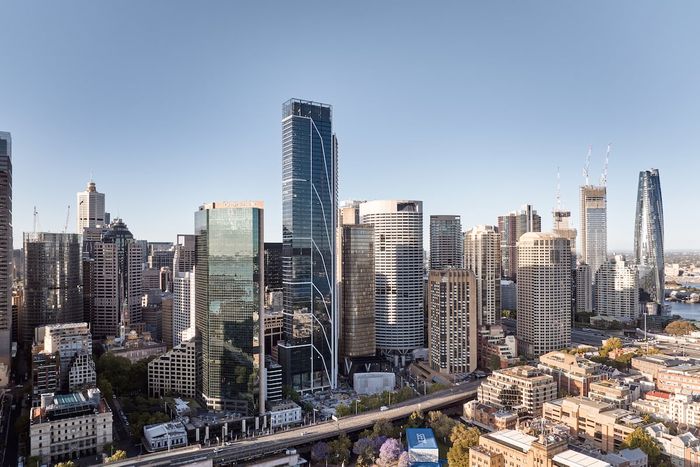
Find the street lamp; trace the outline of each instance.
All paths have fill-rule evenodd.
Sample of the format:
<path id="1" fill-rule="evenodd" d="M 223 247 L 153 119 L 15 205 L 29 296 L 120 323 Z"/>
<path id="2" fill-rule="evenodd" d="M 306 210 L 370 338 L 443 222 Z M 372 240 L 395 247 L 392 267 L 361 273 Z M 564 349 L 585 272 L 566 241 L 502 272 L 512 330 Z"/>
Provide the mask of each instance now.
<path id="1" fill-rule="evenodd" d="M 313 408 L 313 423 L 315 426 L 316 422 L 316 412 L 319 411 L 315 408 Z"/>
<path id="2" fill-rule="evenodd" d="M 358 402 L 360 401 L 359 399 L 355 399 L 355 415 L 359 414 L 358 413 Z"/>

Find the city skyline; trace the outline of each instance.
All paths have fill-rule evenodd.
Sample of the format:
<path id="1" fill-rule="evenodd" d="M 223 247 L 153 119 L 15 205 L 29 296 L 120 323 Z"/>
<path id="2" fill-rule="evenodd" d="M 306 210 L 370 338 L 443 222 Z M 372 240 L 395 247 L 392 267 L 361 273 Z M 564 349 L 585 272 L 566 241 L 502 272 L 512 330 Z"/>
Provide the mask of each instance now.
<path id="1" fill-rule="evenodd" d="M 423 199 L 426 215 L 460 214 L 464 230 L 480 224 L 493 225 L 496 216 L 523 204 L 531 204 L 544 216 L 543 231 L 551 230 L 549 211 L 555 207 L 556 169 L 560 165 L 563 208 L 571 211 L 578 229 L 577 193 L 588 144 L 594 145 L 590 179 L 597 183 L 608 141 L 613 143 L 608 180 L 609 252 L 632 250 L 637 173 L 652 166 L 665 174 L 667 249 L 700 249 L 683 206 L 687 189 L 684 179 L 674 183 L 673 174 L 693 173 L 698 163 L 693 155 L 700 142 L 692 130 L 697 117 L 691 78 L 695 65 L 682 59 L 684 49 L 694 42 L 687 12 L 642 5 L 634 11 L 634 21 L 621 21 L 629 12 L 621 5 L 601 4 L 595 14 L 583 7 L 550 5 L 551 14 L 514 4 L 510 16 L 497 6 L 452 6 L 454 15 L 439 14 L 446 24 L 436 23 L 437 12 L 410 15 L 380 6 L 370 12 L 297 9 L 284 5 L 273 11 L 241 11 L 230 5 L 213 6 L 221 19 L 204 26 L 198 12 L 174 8 L 166 28 L 156 4 L 144 7 L 121 42 L 100 30 L 113 28 L 129 15 L 128 8 L 82 6 L 80 15 L 70 15 L 70 9 L 36 11 L 30 6 L 9 2 L 8 15 L 16 19 L 0 32 L 0 38 L 22 42 L 23 48 L 8 50 L 7 62 L 13 64 L 0 79 L 0 129 L 13 132 L 15 177 L 14 237 L 18 245 L 23 232 L 32 230 L 33 205 L 38 207 L 40 230 L 61 232 L 69 203 L 72 225 L 75 218 L 75 193 L 92 178 L 107 197 L 107 211 L 128 223 L 138 239 L 171 240 L 179 232 L 191 232 L 190 212 L 207 199 L 261 199 L 266 202 L 267 241 L 281 240 L 279 148 L 279 104 L 290 97 L 333 103 L 341 148 L 339 199 Z M 317 44 L 318 49 L 292 58 L 279 54 L 286 18 L 330 19 L 330 13 L 347 14 L 348 19 L 329 29 L 332 22 L 316 21 L 332 40 Z M 174 181 L 168 209 L 140 209 L 144 199 L 161 199 L 162 184 L 130 175 L 138 167 Z M 318 76 L 279 76 L 279 67 L 310 65 L 317 55 L 331 56 L 340 57 Z M 436 155 L 450 168 L 440 181 L 424 181 L 417 164 Z M 239 22 L 240 13 L 269 18 L 255 31 Z M 156 39 L 175 30 L 192 29 L 185 41 L 160 42 Z M 252 53 L 236 43 L 241 33 L 260 40 Z M 426 35 L 410 36 L 418 17 L 425 19 Z M 114 77 L 91 76 L 91 59 Z M 400 24 L 391 38 L 381 31 L 388 20 Z M 63 27 L 93 35 L 92 41 L 82 41 L 80 33 L 64 35 Z M 443 125 L 424 125 L 428 115 L 439 115 Z M 181 71 L 180 63 L 192 56 L 194 71 Z M 359 92 L 378 104 L 369 114 Z M 365 23 L 365 35 L 354 37 L 356 20 Z M 494 159 L 513 173 L 489 170 Z M 671 57 L 659 50 L 672 46 L 679 51 Z M 181 112 L 169 112 L 174 94 Z M 566 30 L 557 45 L 547 39 Z M 228 182 L 232 174 L 241 174 L 235 186 Z M 542 34 L 527 34 L 533 23 Z M 376 138 L 379 126 L 389 138 Z M 416 55 L 426 66 L 413 67 Z M 454 63 L 455 55 L 470 65 Z M 44 78 L 51 71 L 51 87 Z M 517 73 L 519 80 L 504 79 Z"/>

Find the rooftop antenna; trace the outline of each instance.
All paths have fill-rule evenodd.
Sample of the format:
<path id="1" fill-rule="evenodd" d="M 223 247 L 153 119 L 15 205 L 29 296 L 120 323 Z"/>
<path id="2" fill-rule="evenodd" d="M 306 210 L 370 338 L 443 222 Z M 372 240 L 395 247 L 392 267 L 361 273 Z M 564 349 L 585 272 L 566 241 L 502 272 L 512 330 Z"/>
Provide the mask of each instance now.
<path id="1" fill-rule="evenodd" d="M 586 162 L 583 171 L 583 175 L 585 179 L 585 185 L 588 186 L 589 184 L 589 170 L 591 157 L 592 149 L 592 145 L 588 145 L 588 152 L 586 158 Z"/>
<path id="2" fill-rule="evenodd" d="M 609 157 L 611 150 L 611 144 L 610 142 L 607 146 L 603 172 L 601 176 L 600 183 L 601 181 L 601 186 L 605 187 L 607 183 L 608 171 Z"/>
<path id="3" fill-rule="evenodd" d="M 33 211 L 33 231 L 35 234 L 37 230 L 38 216 L 38 212 L 36 208 L 36 206 L 34 206 Z"/>

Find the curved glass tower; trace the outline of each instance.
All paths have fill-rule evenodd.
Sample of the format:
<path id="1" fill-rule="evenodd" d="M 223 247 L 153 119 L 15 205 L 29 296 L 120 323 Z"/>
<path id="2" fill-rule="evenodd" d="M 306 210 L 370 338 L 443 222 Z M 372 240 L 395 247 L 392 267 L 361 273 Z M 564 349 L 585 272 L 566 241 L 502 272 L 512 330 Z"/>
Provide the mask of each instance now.
<path id="1" fill-rule="evenodd" d="M 284 340 L 278 343 L 280 362 L 286 384 L 301 392 L 337 386 L 338 328 L 335 289 L 335 273 L 337 205 L 337 142 L 332 130 L 332 110 L 330 105 L 293 99 L 283 104 L 282 132 L 283 166 L 282 188 L 283 194 L 283 224 L 282 271 L 284 311 Z"/>
<path id="2" fill-rule="evenodd" d="M 634 253 L 639 272 L 640 301 L 662 305 L 664 297 L 664 253 L 663 244 L 664 232 L 663 207 L 659 173 L 658 168 L 640 172 L 639 181 L 635 222 Z"/>

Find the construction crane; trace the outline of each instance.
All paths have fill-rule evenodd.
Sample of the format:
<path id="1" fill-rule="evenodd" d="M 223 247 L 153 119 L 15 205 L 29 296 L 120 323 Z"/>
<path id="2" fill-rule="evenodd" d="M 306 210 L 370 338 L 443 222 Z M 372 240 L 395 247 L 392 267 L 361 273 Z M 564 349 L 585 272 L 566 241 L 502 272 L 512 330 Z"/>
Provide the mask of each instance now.
<path id="1" fill-rule="evenodd" d="M 68 205 L 67 208 L 67 212 L 65 221 L 64 226 L 63 233 L 65 233 L 67 232 L 70 214 L 70 205 Z"/>
<path id="2" fill-rule="evenodd" d="M 561 168 L 557 167 L 557 178 L 556 199 L 556 207 L 557 211 L 561 211 L 561 195 L 560 190 L 561 192 L 560 177 L 560 169 Z"/>
<path id="3" fill-rule="evenodd" d="M 585 186 L 589 185 L 589 170 L 591 157 L 592 149 L 592 145 L 589 145 L 588 150 L 588 152 L 586 158 L 586 162 L 583 171 L 583 175 L 585 179 Z"/>
<path id="4" fill-rule="evenodd" d="M 35 234 L 37 230 L 38 216 L 38 212 L 36 208 L 36 206 L 34 206 L 33 211 L 33 231 Z"/>
<path id="5" fill-rule="evenodd" d="M 608 173 L 609 158 L 611 150 L 611 144 L 610 142 L 607 146 L 606 154 L 605 159 L 603 171 L 601 175 L 600 184 L 601 186 L 605 187 L 607 183 Z"/>

